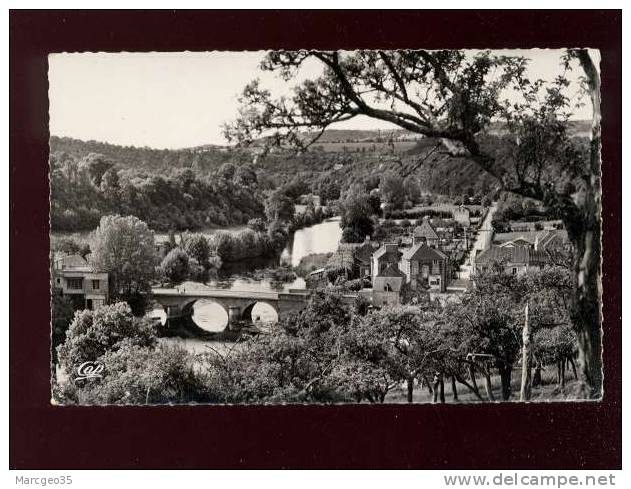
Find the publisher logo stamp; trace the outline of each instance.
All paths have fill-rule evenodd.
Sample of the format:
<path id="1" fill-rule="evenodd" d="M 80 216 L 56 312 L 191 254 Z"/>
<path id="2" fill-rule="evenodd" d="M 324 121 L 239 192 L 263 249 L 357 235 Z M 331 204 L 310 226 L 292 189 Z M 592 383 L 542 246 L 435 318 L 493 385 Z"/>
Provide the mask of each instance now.
<path id="1" fill-rule="evenodd" d="M 88 361 L 81 364 L 77 369 L 77 375 L 75 378 L 75 382 L 88 379 L 102 378 L 102 373 L 104 370 L 104 366 L 102 363 L 93 361 Z"/>

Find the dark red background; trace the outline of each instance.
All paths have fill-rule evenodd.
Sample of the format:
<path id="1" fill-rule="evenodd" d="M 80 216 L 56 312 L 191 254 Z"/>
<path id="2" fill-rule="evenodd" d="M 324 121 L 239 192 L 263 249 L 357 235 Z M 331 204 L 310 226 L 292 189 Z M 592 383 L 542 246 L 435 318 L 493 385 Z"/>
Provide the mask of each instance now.
<path id="1" fill-rule="evenodd" d="M 371 11 L 270 11 L 252 12 L 210 11 L 11 11 L 10 24 L 10 467 L 18 469 L 181 468 L 621 468 L 621 13 L 617 11 Z M 598 48 L 602 51 L 603 127 L 604 308 L 605 396 L 603 403 L 467 405 L 362 406 L 106 407 L 94 408 L 54 407 L 49 404 L 48 150 L 47 53 L 67 51 L 138 51 L 229 50 L 276 48 L 471 48 L 586 47 Z"/>

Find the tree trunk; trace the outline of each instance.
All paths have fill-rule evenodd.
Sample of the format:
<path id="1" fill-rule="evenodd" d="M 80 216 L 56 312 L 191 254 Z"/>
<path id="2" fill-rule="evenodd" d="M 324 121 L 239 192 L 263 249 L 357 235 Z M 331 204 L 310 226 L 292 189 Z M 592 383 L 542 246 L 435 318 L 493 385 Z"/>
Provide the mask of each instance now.
<path id="1" fill-rule="evenodd" d="M 434 378 L 433 387 L 433 403 L 437 403 L 438 401 L 438 394 L 439 382 L 437 377 Z"/>
<path id="2" fill-rule="evenodd" d="M 478 388 L 476 379 L 475 370 L 474 366 L 471 363 L 469 366 L 469 375 L 473 386 L 476 392 L 479 392 L 479 388 Z"/>
<path id="3" fill-rule="evenodd" d="M 562 390 L 565 386 L 565 378 L 566 362 L 565 358 L 561 361 L 560 366 L 561 366 L 560 370 L 560 374 L 561 378 L 560 383 Z"/>
<path id="4" fill-rule="evenodd" d="M 424 377 L 423 375 L 422 380 L 427 387 L 429 392 L 430 396 L 433 396 L 433 390 L 431 382 L 430 382 L 425 375 Z"/>
<path id="5" fill-rule="evenodd" d="M 578 50 L 578 57 L 587 77 L 593 109 L 592 126 L 592 136 L 590 147 L 589 175 L 583 179 L 584 187 L 582 201 L 578 205 L 580 209 L 580 216 L 571 216 L 568 234 L 574 247 L 574 282 L 575 290 L 572 307 L 572 319 L 578 338 L 581 378 L 589 390 L 588 395 L 592 398 L 600 398 L 602 394 L 602 341 L 600 300 L 602 291 L 601 278 L 601 179 L 600 148 L 601 142 L 600 79 L 598 71 L 587 50 Z"/>
<path id="6" fill-rule="evenodd" d="M 455 376 L 452 375 L 451 378 L 451 385 L 453 398 L 454 402 L 457 402 L 458 400 L 458 394 Z"/>
<path id="7" fill-rule="evenodd" d="M 572 356 L 569 356 L 568 359 L 569 362 L 573 372 L 574 378 L 576 380 L 578 380 L 578 377 L 576 365 Z"/>
<path id="8" fill-rule="evenodd" d="M 502 398 L 505 402 L 509 400 L 511 396 L 511 391 L 512 365 L 504 364 L 498 367 L 498 369 L 500 374 Z"/>
<path id="9" fill-rule="evenodd" d="M 443 375 L 441 374 L 439 382 L 439 393 L 440 403 L 445 403 L 444 381 Z"/>
<path id="10" fill-rule="evenodd" d="M 485 387 L 487 395 L 489 401 L 494 402 L 495 400 L 492 389 L 492 384 L 489 369 L 490 368 L 486 365 L 485 364 L 483 371 L 484 378 L 485 382 Z"/>
<path id="11" fill-rule="evenodd" d="M 414 378 L 410 376 L 407 380 L 407 402 L 412 404 L 413 400 L 414 380 Z"/>
<path id="12" fill-rule="evenodd" d="M 557 384 L 560 385 L 561 381 L 561 368 L 560 361 L 557 360 L 556 364 L 557 372 Z"/>
<path id="13" fill-rule="evenodd" d="M 540 361 L 537 361 L 533 377 L 532 383 L 532 387 L 543 385 L 542 382 L 542 366 Z"/>
<path id="14" fill-rule="evenodd" d="M 525 319 L 522 334 L 523 345 L 522 348 L 522 375 L 521 380 L 520 401 L 528 401 L 531 397 L 531 338 L 531 331 L 529 325 L 529 305 L 526 303 L 525 312 Z"/>

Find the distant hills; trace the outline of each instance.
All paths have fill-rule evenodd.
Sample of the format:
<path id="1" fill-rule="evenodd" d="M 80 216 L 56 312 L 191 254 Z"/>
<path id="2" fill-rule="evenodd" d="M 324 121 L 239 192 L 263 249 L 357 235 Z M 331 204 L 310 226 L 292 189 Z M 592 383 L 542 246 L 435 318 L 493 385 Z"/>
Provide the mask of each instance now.
<path id="1" fill-rule="evenodd" d="M 307 153 L 299 155 L 287 152 L 272 153 L 264 157 L 256 156 L 257 149 L 237 149 L 227 146 L 207 145 L 175 150 L 161 150 L 144 147 L 122 146 L 99 142 L 52 136 L 50 140 L 51 153 L 65 152 L 81 159 L 91 153 L 102 154 L 124 169 L 148 173 L 163 172 L 179 168 L 190 168 L 198 173 L 211 174 L 228 162 L 238 165 L 249 163 L 253 165 L 258 174 L 276 186 L 298 177 L 312 183 L 323 173 L 331 173 L 337 181 L 344 185 L 379 176 L 388 170 L 406 174 L 411 171 L 419 179 L 425 192 L 459 195 L 466 189 L 472 189 L 477 192 L 486 192 L 496 187 L 497 183 L 473 162 L 457 158 L 452 158 L 440 151 L 436 151 L 429 157 L 425 157 L 438 144 L 434 140 L 403 130 L 346 130 L 332 129 L 326 131 Z M 574 136 L 589 137 L 591 121 L 571 121 L 570 131 Z M 505 134 L 504 124 L 493 123 L 488 132 L 491 140 L 496 140 Z"/>

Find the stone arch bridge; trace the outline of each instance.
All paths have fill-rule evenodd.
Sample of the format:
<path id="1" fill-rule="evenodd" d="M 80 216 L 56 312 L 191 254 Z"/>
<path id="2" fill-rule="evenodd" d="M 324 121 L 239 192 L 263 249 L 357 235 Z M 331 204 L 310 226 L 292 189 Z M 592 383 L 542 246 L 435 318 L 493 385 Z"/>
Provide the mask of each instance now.
<path id="1" fill-rule="evenodd" d="M 173 319 L 189 315 L 195 302 L 201 299 L 211 300 L 223 307 L 228 316 L 228 325 L 240 321 L 252 321 L 251 313 L 255 303 L 264 303 L 270 305 L 277 313 L 279 320 L 291 313 L 299 311 L 307 306 L 310 296 L 310 290 L 291 290 L 287 292 L 257 291 L 238 291 L 223 289 L 214 289 L 206 288 L 198 290 L 188 290 L 184 288 L 154 288 L 152 291 L 154 299 L 161 305 L 166 313 L 167 319 Z"/>

